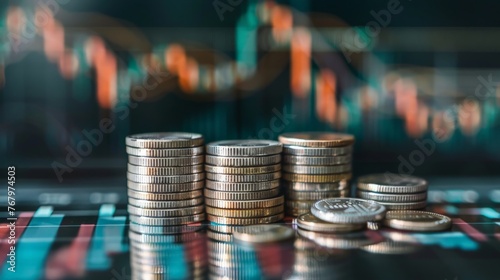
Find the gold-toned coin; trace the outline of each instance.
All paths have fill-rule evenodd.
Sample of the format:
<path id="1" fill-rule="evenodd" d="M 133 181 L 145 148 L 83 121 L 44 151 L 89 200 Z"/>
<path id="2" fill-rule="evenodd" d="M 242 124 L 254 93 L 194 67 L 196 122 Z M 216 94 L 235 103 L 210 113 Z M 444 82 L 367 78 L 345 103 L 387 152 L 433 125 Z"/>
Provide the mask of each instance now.
<path id="1" fill-rule="evenodd" d="M 412 231 L 440 231 L 448 229 L 452 225 L 452 221 L 449 217 L 439 214 L 431 212 L 424 211 L 406 210 L 400 211 L 388 211 L 385 218 L 383 222 L 385 225 L 396 229 Z"/>
<path id="2" fill-rule="evenodd" d="M 200 190 L 191 191 L 187 192 L 171 193 L 157 193 L 141 192 L 130 189 L 129 188 L 127 192 L 129 197 L 142 200 L 168 201 L 171 200 L 182 200 L 191 199 L 202 196 L 202 191 Z"/>
<path id="3" fill-rule="evenodd" d="M 324 191 L 320 192 L 316 191 L 299 191 L 287 190 L 286 193 L 286 198 L 293 200 L 318 200 L 326 198 L 339 197 L 346 197 L 348 196 L 350 191 L 347 189 L 343 190 L 335 191 Z"/>
<path id="4" fill-rule="evenodd" d="M 412 210 L 425 208 L 427 204 L 427 200 L 422 200 L 424 201 L 408 202 L 403 203 L 387 202 L 383 202 L 377 201 L 378 204 L 385 206 L 386 209 L 391 210 Z"/>
<path id="5" fill-rule="evenodd" d="M 350 145 L 354 143 L 354 136 L 349 134 L 340 133 L 322 132 L 303 132 L 299 133 L 287 133 L 279 135 L 279 141 L 284 144 L 289 145 L 303 146 L 310 147 L 334 147 L 345 146 Z"/>
<path id="6" fill-rule="evenodd" d="M 264 243 L 275 242 L 284 240 L 292 238 L 294 235 L 294 230 L 289 227 L 281 225 L 273 225 L 267 224 L 265 225 L 256 225 L 241 227 L 235 230 L 233 234 L 234 239 L 239 241 L 253 243 Z"/>
<path id="7" fill-rule="evenodd" d="M 293 165 L 283 164 L 282 168 L 284 172 L 294 173 L 301 174 L 308 174 L 312 175 L 317 174 L 335 174 L 349 172 L 351 171 L 351 164 L 338 165 L 324 166 L 300 165 Z"/>
<path id="8" fill-rule="evenodd" d="M 144 175 L 161 176 L 168 176 L 183 175 L 190 174 L 199 173 L 204 171 L 203 164 L 187 166 L 173 167 L 150 167 L 133 165 L 129 163 L 127 170 L 131 173 Z"/>
<path id="9" fill-rule="evenodd" d="M 245 200 L 240 201 L 222 200 L 219 199 L 205 198 L 205 205 L 218 208 L 235 209 L 251 209 L 262 208 L 273 207 L 284 203 L 284 196 L 282 195 L 277 197 L 267 199 L 255 200 L 249 200 L 245 201 Z"/>
<path id="10" fill-rule="evenodd" d="M 281 213 L 276 215 L 264 217 L 252 218 L 234 218 L 217 216 L 211 215 L 207 215 L 207 220 L 210 221 L 220 224 L 237 225 L 245 225 L 262 224 L 273 223 L 282 220 L 284 217 L 284 213 Z"/>
<path id="11" fill-rule="evenodd" d="M 284 145 L 283 149 L 283 153 L 285 156 L 288 155 L 300 156 L 309 157 L 334 157 L 346 155 L 350 155 L 352 153 L 353 145 L 347 146 L 327 148 L 320 148 L 308 147 L 288 145 Z"/>
<path id="12" fill-rule="evenodd" d="M 348 232 L 360 230 L 364 228 L 366 224 L 360 223 L 332 223 L 323 221 L 317 218 L 310 213 L 299 215 L 296 220 L 298 226 L 306 230 L 318 232 L 328 232 L 332 233 L 337 232 Z"/>
<path id="13" fill-rule="evenodd" d="M 206 198 L 211 198 L 223 200 L 257 200 L 275 197 L 281 192 L 279 188 L 274 189 L 254 192 L 228 192 L 214 191 L 209 189 L 205 189 L 204 192 Z"/>
<path id="14" fill-rule="evenodd" d="M 282 178 L 285 180 L 296 182 L 317 183 L 330 183 L 339 181 L 351 179 L 352 175 L 352 173 L 329 174 L 323 175 L 310 175 L 290 173 L 282 173 Z"/>
<path id="15" fill-rule="evenodd" d="M 205 171 L 208 172 L 212 173 L 233 174 L 259 174 L 270 173 L 275 172 L 281 170 L 281 165 L 279 164 L 276 164 L 272 165 L 263 166 L 243 167 L 229 167 L 221 166 L 205 165 Z"/>
<path id="16" fill-rule="evenodd" d="M 284 211 L 284 205 L 279 205 L 277 206 L 268 208 L 252 209 L 234 209 L 214 208 L 206 205 L 206 213 L 211 215 L 228 217 L 241 218 L 249 218 L 269 216 L 278 214 Z"/>

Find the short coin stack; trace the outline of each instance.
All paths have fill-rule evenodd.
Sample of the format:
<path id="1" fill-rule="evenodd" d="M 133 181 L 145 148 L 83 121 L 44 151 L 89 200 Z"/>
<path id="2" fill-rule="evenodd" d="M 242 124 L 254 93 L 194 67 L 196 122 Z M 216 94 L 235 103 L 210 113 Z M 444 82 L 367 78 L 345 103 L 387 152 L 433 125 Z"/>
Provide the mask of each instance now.
<path id="1" fill-rule="evenodd" d="M 228 140 L 208 144 L 206 148 L 206 187 L 204 192 L 208 220 L 215 224 L 236 225 L 246 225 L 276 222 L 284 218 L 284 197 L 280 195 L 279 180 L 281 176 L 281 158 L 282 146 L 278 141 L 256 140 Z"/>
<path id="2" fill-rule="evenodd" d="M 359 198 L 367 199 L 375 201 L 384 206 L 389 210 L 400 210 L 421 209 L 426 207 L 427 191 L 427 181 L 417 177 L 405 175 L 397 175 L 388 173 L 386 174 L 373 174 L 360 177 L 357 182 L 357 191 L 356 193 Z"/>
<path id="3" fill-rule="evenodd" d="M 128 181 L 128 209 L 131 225 L 131 229 L 141 233 L 178 233 L 175 227 L 182 231 L 180 225 L 203 221 L 205 217 L 202 192 L 204 184 L 204 172 L 203 168 L 204 156 L 203 137 L 199 134 L 176 132 L 168 132 L 166 133 L 152 133 L 132 135 L 126 138 L 126 150 L 129 156 L 128 171 L 127 175 Z M 171 228 L 165 229 L 166 226 Z"/>
<path id="4" fill-rule="evenodd" d="M 312 205 L 315 201 L 326 198 L 335 197 L 349 197 L 349 191 L 352 166 L 352 146 L 354 142 L 354 136 L 347 134 L 335 133 L 306 132 L 302 133 L 290 133 L 279 135 L 280 142 L 284 144 L 283 151 L 283 185 L 285 189 L 286 199 L 286 211 L 288 215 L 295 216 L 309 212 Z"/>

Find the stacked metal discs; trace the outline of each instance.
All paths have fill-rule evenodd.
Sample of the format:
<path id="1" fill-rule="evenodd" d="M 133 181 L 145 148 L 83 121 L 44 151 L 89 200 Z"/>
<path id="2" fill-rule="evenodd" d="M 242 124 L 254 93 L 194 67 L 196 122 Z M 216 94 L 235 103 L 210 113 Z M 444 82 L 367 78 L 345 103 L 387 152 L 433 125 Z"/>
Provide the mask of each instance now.
<path id="1" fill-rule="evenodd" d="M 132 230 L 145 233 L 161 233 L 170 232 L 175 233 L 178 226 L 201 221 L 205 219 L 202 191 L 204 180 L 203 164 L 204 160 L 203 136 L 199 134 L 176 132 L 168 133 L 152 133 L 133 135 L 126 137 L 126 150 L 129 156 L 128 171 L 127 175 L 128 181 L 128 210 Z M 163 228 L 175 226 L 172 228 Z"/>
<path id="2" fill-rule="evenodd" d="M 262 140 L 231 140 L 211 143 L 206 146 L 206 187 L 204 192 L 208 220 L 215 224 L 238 225 L 246 225 L 276 222 L 284 218 L 284 198 L 280 195 L 279 182 L 281 175 L 281 158 L 282 146 L 279 142 Z"/>
<path id="3" fill-rule="evenodd" d="M 354 142 L 354 136 L 346 134 L 334 133 L 304 132 L 306 133 L 290 133 L 279 135 L 280 142 L 284 144 L 283 151 L 283 185 L 285 189 L 286 199 L 286 211 L 288 215 L 295 216 L 309 212 L 312 205 L 315 201 L 326 198 L 335 197 L 345 197 L 349 196 L 349 180 L 352 175 L 351 171 L 352 153 L 352 146 Z"/>
<path id="4" fill-rule="evenodd" d="M 426 180 L 417 177 L 405 175 L 399 175 L 388 173 L 384 174 L 373 174 L 360 177 L 357 182 L 357 191 L 356 193 L 359 198 L 367 199 L 375 201 L 384 206 L 390 210 L 400 210 L 421 209 L 426 207 L 427 191 L 428 184 Z"/>

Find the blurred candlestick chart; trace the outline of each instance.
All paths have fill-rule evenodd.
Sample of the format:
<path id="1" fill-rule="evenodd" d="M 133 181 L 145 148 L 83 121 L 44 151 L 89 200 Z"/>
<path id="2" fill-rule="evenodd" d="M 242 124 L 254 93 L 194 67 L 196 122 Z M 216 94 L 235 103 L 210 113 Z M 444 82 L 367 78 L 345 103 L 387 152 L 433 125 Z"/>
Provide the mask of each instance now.
<path id="1" fill-rule="evenodd" d="M 276 138 L 281 132 L 303 130 L 326 130 L 347 131 L 356 135 L 360 149 L 379 154 L 395 154 L 411 145 L 414 138 L 430 138 L 442 153 L 455 157 L 458 149 L 466 156 L 468 152 L 485 156 L 495 161 L 500 159 L 499 133 L 500 71 L 485 58 L 472 65 L 462 62 L 460 53 L 465 51 L 471 56 L 489 53 L 498 56 L 497 39 L 481 45 L 468 44 L 468 38 L 498 34 L 489 29 L 394 28 L 380 24 L 378 32 L 373 32 L 373 24 L 351 26 L 333 12 L 316 13 L 295 1 L 285 4 L 272 1 L 244 1 L 233 11 L 235 19 L 231 26 L 215 27 L 137 27 L 123 19 L 100 13 L 81 13 L 69 8 L 76 3 L 61 1 L 24 1 L 5 4 L 0 19 L 1 44 L 0 61 L 0 105 L 1 109 L 0 148 L 3 154 L 51 159 L 64 155 L 66 146 L 84 137 L 82 131 L 95 129 L 103 118 L 112 119 L 115 129 L 96 150 L 95 156 L 105 157 L 120 154 L 123 148 L 122 138 L 130 132 L 158 130 L 181 130 L 202 132 L 208 140 L 251 137 Z M 293 115 L 293 120 L 278 129 L 263 130 L 277 113 Z M 167 18 L 171 12 L 167 5 L 154 2 L 149 9 L 162 11 Z M 449 44 L 437 44 L 445 39 L 454 42 Z M 215 10 L 204 16 L 217 17 Z M 215 9 L 210 2 L 205 8 Z"/>

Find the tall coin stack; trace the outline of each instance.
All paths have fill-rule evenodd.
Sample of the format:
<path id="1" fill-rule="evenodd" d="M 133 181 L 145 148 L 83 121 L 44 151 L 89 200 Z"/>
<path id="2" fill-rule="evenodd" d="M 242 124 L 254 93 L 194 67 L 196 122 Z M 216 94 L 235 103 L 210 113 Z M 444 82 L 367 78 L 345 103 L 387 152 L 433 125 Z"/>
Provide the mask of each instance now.
<path id="1" fill-rule="evenodd" d="M 204 157 L 203 136 L 199 134 L 176 132 L 168 132 L 164 133 L 150 133 L 133 135 L 126 137 L 126 150 L 129 156 L 127 177 L 128 181 L 128 208 L 131 230 L 141 233 L 179 233 L 183 231 L 182 225 L 203 221 L 205 217 L 202 192 L 204 184 L 204 173 L 203 167 Z"/>
<path id="2" fill-rule="evenodd" d="M 212 224 L 237 225 L 246 225 L 276 222 L 284 218 L 284 197 L 280 195 L 279 180 L 281 176 L 281 158 L 282 146 L 278 141 L 256 140 L 231 140 L 210 143 L 206 147 L 206 178 L 205 199 L 207 218 Z"/>
<path id="3" fill-rule="evenodd" d="M 421 209 L 426 207 L 428 182 L 424 179 L 407 175 L 402 175 L 387 173 L 385 174 L 372 174 L 359 177 L 357 184 L 357 197 L 375 201 L 384 206 L 389 210 L 400 210 Z"/>
<path id="4" fill-rule="evenodd" d="M 352 166 L 352 148 L 354 141 L 354 135 L 335 133 L 309 132 L 302 133 L 287 133 L 279 136 L 279 141 L 284 144 L 283 151 L 283 163 L 282 167 L 283 175 L 283 185 L 285 190 L 286 204 L 286 214 L 292 216 L 297 216 L 309 212 L 312 205 L 315 201 L 326 198 L 343 197 L 349 196 L 349 191 Z"/>

